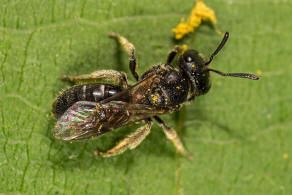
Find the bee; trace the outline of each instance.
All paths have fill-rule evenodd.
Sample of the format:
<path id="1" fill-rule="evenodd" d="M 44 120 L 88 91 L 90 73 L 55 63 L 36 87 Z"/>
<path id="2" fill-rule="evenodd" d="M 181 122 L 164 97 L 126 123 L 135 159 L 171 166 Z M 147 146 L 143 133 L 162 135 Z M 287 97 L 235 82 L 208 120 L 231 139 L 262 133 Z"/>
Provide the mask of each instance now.
<path id="1" fill-rule="evenodd" d="M 86 83 L 74 86 L 62 92 L 56 99 L 53 104 L 53 112 L 57 120 L 57 122 L 53 130 L 53 135 L 56 139 L 66 141 L 75 141 L 88 139 L 99 136 L 125 125 L 140 121 L 145 121 L 145 124 L 130 134 L 120 141 L 113 147 L 104 152 L 96 150 L 95 153 L 103 157 L 111 157 L 122 153 L 128 149 L 134 149 L 143 141 L 150 132 L 154 120 L 161 126 L 167 138 L 172 141 L 178 152 L 192 160 L 192 155 L 186 150 L 177 134 L 175 130 L 166 124 L 158 115 L 172 113 L 178 111 L 185 102 L 192 101 L 196 97 L 207 93 L 211 87 L 210 72 L 214 72 L 222 76 L 227 76 L 245 78 L 256 80 L 260 79 L 256 75 L 245 73 L 226 73 L 210 68 L 209 65 L 213 59 L 223 47 L 228 39 L 229 33 L 225 33 L 224 37 L 215 51 L 213 52 L 208 61 L 197 51 L 191 49 L 184 51 L 182 47 L 177 46 L 169 53 L 165 64 L 159 64 L 152 67 L 141 76 L 139 76 L 136 70 L 137 64 L 134 45 L 124 37 L 115 33 L 111 32 L 109 36 L 116 39 L 123 47 L 129 55 L 129 67 L 133 76 L 138 81 L 133 85 L 128 85 L 127 77 L 125 73 L 112 70 L 101 70 L 88 74 L 77 76 L 71 76 L 63 75 L 62 79 L 68 81 L 78 83 Z M 177 68 L 171 65 L 177 55 Z M 105 83 L 105 80 L 112 82 L 113 84 Z"/>

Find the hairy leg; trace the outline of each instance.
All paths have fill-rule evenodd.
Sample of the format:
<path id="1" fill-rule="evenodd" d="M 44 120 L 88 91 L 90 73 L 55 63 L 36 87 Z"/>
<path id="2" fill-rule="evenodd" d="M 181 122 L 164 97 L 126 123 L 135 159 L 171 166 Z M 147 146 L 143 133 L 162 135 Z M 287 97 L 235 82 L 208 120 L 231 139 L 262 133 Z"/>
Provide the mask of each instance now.
<path id="1" fill-rule="evenodd" d="M 168 55 L 166 65 L 170 65 L 177 54 L 180 54 L 186 50 L 186 48 L 182 46 L 174 46 L 176 47 L 172 50 L 170 52 Z"/>
<path id="2" fill-rule="evenodd" d="M 184 147 L 182 143 L 175 130 L 172 128 L 166 125 L 163 120 L 162 121 L 159 117 L 155 116 L 155 119 L 162 128 L 167 138 L 171 140 L 179 153 L 180 153 L 186 157 L 190 160 L 194 159 L 193 158 L 192 155 L 188 152 L 187 151 Z"/>
<path id="3" fill-rule="evenodd" d="M 120 35 L 113 32 L 110 32 L 109 35 L 110 37 L 115 38 L 119 41 L 119 42 L 124 48 L 130 57 L 129 60 L 129 67 L 132 73 L 136 80 L 138 80 L 139 77 L 136 71 L 137 63 L 137 62 L 135 54 L 135 48 L 133 44 L 129 42 L 126 38 Z"/>
<path id="4" fill-rule="evenodd" d="M 113 70 L 99 70 L 91 73 L 77 76 L 72 76 L 64 75 L 62 76 L 62 80 L 64 80 L 76 83 L 93 82 L 100 82 L 105 81 L 112 82 L 121 86 L 124 88 L 126 88 L 128 87 L 127 78 L 126 74 L 123 72 L 121 72 Z"/>
<path id="5" fill-rule="evenodd" d="M 122 153 L 128 149 L 132 150 L 133 149 L 137 147 L 146 137 L 150 132 L 152 124 L 153 123 L 149 120 L 147 120 L 147 124 L 139 128 L 135 131 L 130 134 L 125 138 L 119 142 L 114 147 L 110 149 L 105 152 L 101 152 L 97 150 L 94 153 L 102 157 L 109 157 L 118 155 Z"/>

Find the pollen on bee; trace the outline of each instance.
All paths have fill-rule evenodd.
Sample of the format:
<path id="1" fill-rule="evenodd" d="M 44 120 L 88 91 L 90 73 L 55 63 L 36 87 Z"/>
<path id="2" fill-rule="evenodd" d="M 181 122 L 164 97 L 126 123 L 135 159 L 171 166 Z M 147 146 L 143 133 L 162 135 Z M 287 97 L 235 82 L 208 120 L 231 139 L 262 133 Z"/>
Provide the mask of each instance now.
<path id="1" fill-rule="evenodd" d="M 166 97 L 165 100 L 165 104 L 169 103 L 167 102 L 168 100 Z"/>
<path id="2" fill-rule="evenodd" d="M 177 27 L 171 30 L 175 33 L 175 37 L 176 39 L 180 39 L 182 38 L 187 34 L 191 32 L 192 32 L 199 27 L 203 20 L 204 21 L 209 20 L 214 24 L 218 23 L 217 22 L 216 18 L 215 13 L 212 9 L 206 6 L 202 1 L 198 1 L 192 11 L 189 17 L 185 22 L 185 19 L 183 17 Z"/>
<path id="3" fill-rule="evenodd" d="M 158 100 L 159 96 L 160 95 L 157 95 L 151 94 L 151 97 L 154 103 L 156 104 Z"/>
<path id="4" fill-rule="evenodd" d="M 99 132 L 102 128 L 104 126 L 101 124 L 98 129 Z"/>

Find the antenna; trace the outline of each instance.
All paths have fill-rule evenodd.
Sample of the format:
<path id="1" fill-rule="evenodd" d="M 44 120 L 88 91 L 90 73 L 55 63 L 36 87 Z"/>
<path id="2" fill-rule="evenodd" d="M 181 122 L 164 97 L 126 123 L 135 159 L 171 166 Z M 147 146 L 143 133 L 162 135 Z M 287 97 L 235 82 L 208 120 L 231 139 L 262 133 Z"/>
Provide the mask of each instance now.
<path id="1" fill-rule="evenodd" d="M 209 65 L 212 61 L 213 59 L 223 47 L 227 41 L 229 37 L 229 32 L 226 32 L 221 42 L 217 48 L 212 54 L 210 57 L 209 61 L 205 63 L 205 65 Z"/>
<path id="2" fill-rule="evenodd" d="M 206 70 L 214 72 L 222 76 L 238 77 L 242 78 L 246 78 L 254 80 L 258 80 L 259 78 L 259 77 L 253 74 L 245 73 L 224 73 L 217 70 L 211 69 L 209 68 Z"/>

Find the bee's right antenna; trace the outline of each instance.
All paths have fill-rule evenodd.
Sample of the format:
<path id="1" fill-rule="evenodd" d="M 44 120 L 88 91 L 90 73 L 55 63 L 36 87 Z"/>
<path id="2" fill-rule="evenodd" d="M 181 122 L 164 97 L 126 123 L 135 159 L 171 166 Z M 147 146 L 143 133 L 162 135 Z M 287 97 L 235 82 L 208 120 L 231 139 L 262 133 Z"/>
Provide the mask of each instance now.
<path id="1" fill-rule="evenodd" d="M 245 73 L 224 73 L 220 71 L 208 68 L 207 70 L 210 71 L 214 72 L 222 76 L 238 77 L 242 78 L 246 78 L 254 80 L 258 80 L 259 78 L 259 77 L 253 74 Z"/>
<path id="2" fill-rule="evenodd" d="M 223 47 L 227 41 L 229 37 L 229 32 L 226 32 L 224 36 L 224 37 L 221 42 L 217 48 L 210 57 L 209 61 L 205 63 L 205 65 L 209 65 L 212 61 L 213 59 Z"/>

